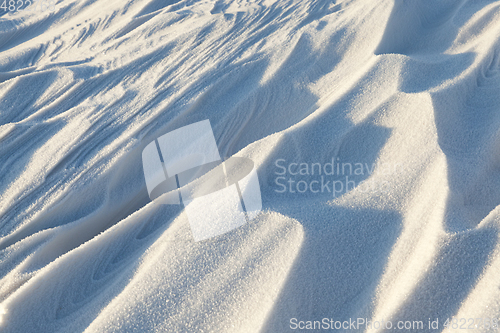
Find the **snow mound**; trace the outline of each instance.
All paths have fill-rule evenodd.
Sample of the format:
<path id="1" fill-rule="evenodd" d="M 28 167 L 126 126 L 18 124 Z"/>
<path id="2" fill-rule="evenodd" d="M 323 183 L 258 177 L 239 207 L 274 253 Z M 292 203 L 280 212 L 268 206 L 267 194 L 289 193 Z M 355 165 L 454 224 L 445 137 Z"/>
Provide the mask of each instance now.
<path id="1" fill-rule="evenodd" d="M 359 319 L 390 322 L 423 321 L 425 331 L 431 331 L 427 321 L 439 319 L 439 331 L 456 332 L 452 326 L 444 327 L 447 318 L 498 318 L 500 311 L 500 207 L 500 3 L 495 1 L 297 0 L 276 1 L 268 0 L 168 0 L 86 1 L 58 0 L 53 9 L 12 12 L 0 8 L 0 328 L 6 332 L 286 332 L 326 318 L 341 322 Z M 149 199 L 140 155 L 147 144 L 167 132 L 209 118 L 221 157 L 240 156 L 253 160 L 259 177 L 263 209 L 256 219 L 228 233 L 195 243 L 182 205 L 159 205 Z M 384 328 L 360 326 L 361 332 L 381 332 Z"/>

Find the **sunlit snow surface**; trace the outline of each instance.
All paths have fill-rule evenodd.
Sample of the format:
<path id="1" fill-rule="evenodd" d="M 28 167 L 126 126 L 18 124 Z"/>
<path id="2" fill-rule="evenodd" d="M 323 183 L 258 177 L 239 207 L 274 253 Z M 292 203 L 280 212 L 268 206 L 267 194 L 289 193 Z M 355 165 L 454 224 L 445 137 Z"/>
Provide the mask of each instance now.
<path id="1" fill-rule="evenodd" d="M 53 11 L 39 9 L 17 13 L 0 12 L 0 332 L 289 332 L 291 318 L 304 321 L 328 318 L 341 321 L 359 318 L 390 321 L 423 320 L 440 318 L 440 331 L 457 332 L 442 325 L 447 318 L 500 318 L 500 2 L 479 0 L 345 0 L 246 1 L 142 0 L 58 0 Z M 210 120 L 221 157 L 239 156 L 251 159 L 256 165 L 262 194 L 263 211 L 252 222 L 223 235 L 199 243 L 193 240 L 186 215 L 181 205 L 157 205 L 148 198 L 141 159 L 144 146 L 169 131 L 206 119 Z M 326 163 L 333 161 L 374 166 L 371 172 L 363 173 L 346 193 L 284 191 L 276 184 L 281 169 L 277 165 Z M 369 183 L 386 185 L 382 191 L 361 186 Z M 297 175 L 308 184 L 319 175 Z"/>

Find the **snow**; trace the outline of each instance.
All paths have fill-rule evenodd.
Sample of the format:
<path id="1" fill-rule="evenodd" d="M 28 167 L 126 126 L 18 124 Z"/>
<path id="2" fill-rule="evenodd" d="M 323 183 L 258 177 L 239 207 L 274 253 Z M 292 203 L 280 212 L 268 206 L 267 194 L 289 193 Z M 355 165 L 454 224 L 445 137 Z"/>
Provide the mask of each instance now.
<path id="1" fill-rule="evenodd" d="M 449 318 L 500 318 L 500 2 L 488 0 L 332 0 L 198 0 L 58 0 L 53 11 L 40 9 L 11 13 L 0 9 L 0 326 L 1 332 L 293 332 L 290 320 L 307 321 L 365 319 L 373 321 L 424 321 L 424 332 L 457 332 L 443 323 Z M 222 160 L 235 156 L 252 160 L 256 169 L 243 180 L 243 191 L 258 177 L 263 209 L 248 224 L 201 201 L 190 212 L 199 219 L 207 215 L 239 228 L 196 243 L 183 205 L 162 205 L 150 200 L 143 170 L 143 151 L 150 143 L 168 133 L 208 119 Z M 324 174 L 327 162 L 363 167 L 361 172 Z M 429 329 L 427 321 L 439 318 L 439 330 Z M 359 332 L 383 332 L 384 328 L 360 327 Z M 259 207 L 258 197 L 248 195 L 253 207 Z M 315 163 L 323 173 L 310 173 Z M 302 163 L 310 169 L 300 173 Z"/>

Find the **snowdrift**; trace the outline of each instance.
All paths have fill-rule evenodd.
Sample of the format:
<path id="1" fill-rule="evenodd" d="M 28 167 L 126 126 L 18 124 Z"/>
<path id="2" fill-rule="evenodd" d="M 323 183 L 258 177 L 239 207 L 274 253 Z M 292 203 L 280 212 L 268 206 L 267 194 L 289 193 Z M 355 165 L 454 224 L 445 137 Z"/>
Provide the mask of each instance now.
<path id="1" fill-rule="evenodd" d="M 473 320 L 477 332 L 488 331 L 485 320 L 498 320 L 500 313 L 500 2 L 482 0 L 347 0 L 343 1 L 149 0 L 58 0 L 52 8 L 13 11 L 0 9 L 0 326 L 1 332 L 284 332 L 302 330 L 327 318 L 329 323 L 363 319 L 374 324 L 357 327 L 358 332 L 382 332 L 388 329 L 373 323 L 424 322 L 406 332 L 457 332 L 447 319 L 484 318 L 483 324 Z M 146 144 L 169 131 L 209 118 L 222 157 L 239 156 L 253 160 L 259 177 L 263 210 L 253 221 L 228 233 L 195 243 L 182 206 L 156 204 L 149 199 L 140 157 Z M 428 326 L 439 319 L 438 329 Z"/>

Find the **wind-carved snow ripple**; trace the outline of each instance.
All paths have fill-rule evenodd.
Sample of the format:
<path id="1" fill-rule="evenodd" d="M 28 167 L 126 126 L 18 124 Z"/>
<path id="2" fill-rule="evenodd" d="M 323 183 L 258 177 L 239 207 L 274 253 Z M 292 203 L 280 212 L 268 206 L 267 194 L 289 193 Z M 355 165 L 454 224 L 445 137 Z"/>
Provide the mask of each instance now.
<path id="1" fill-rule="evenodd" d="M 474 72 L 461 82 L 433 95 L 433 100 L 440 147 L 447 157 L 449 193 L 445 223 L 452 230 L 460 230 L 473 227 L 480 223 L 492 210 L 500 204 L 500 72 L 500 47 L 496 47 L 490 52 L 490 56 L 486 57 Z M 450 95 L 456 97 L 450 100 Z"/>

